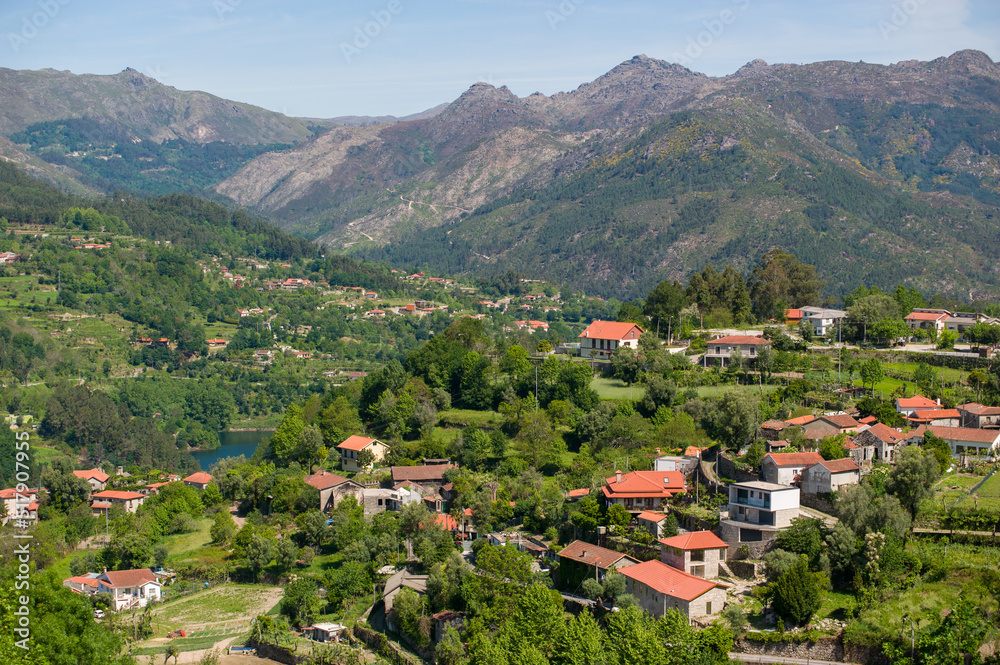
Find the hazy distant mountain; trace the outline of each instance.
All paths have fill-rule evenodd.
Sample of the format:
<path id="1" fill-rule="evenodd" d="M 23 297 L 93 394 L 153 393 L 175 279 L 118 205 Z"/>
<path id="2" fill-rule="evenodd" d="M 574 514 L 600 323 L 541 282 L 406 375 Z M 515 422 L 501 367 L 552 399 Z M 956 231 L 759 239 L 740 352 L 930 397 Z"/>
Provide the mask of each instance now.
<path id="1" fill-rule="evenodd" d="M 927 290 L 969 294 L 999 293 L 997 223 L 1000 215 L 1000 67 L 981 52 L 963 51 L 928 62 L 907 61 L 888 66 L 834 61 L 800 65 L 770 65 L 756 59 L 727 77 L 711 77 L 640 55 L 570 92 L 519 98 L 506 88 L 477 83 L 452 103 L 406 118 L 341 117 L 324 121 L 291 118 L 197 93 L 179 92 L 129 70 L 113 77 L 76 77 L 61 72 L 0 72 L 0 88 L 9 93 L 12 80 L 34 95 L 0 112 L 0 127 L 20 145 L 9 148 L 45 158 L 57 175 L 107 190 L 126 166 L 130 185 L 138 189 L 206 188 L 268 215 L 279 225 L 327 244 L 371 257 L 458 273 L 517 269 L 621 297 L 637 296 L 664 277 L 682 278 L 710 261 L 748 267 L 771 246 L 785 246 L 821 268 L 836 292 L 866 281 L 886 284 L 902 280 Z M 99 137 L 104 148 L 84 157 L 69 145 L 86 146 L 89 135 Z M 127 132 L 134 133 L 142 151 L 129 149 Z"/>

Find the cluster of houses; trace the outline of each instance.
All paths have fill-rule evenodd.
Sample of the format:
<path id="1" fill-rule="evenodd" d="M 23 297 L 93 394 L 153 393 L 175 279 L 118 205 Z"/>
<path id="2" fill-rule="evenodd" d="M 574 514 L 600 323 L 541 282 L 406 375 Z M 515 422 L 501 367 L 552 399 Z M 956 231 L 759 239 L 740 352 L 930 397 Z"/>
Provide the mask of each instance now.
<path id="1" fill-rule="evenodd" d="M 978 312 L 964 312 L 933 308 L 915 308 L 903 320 L 911 330 L 921 330 L 938 333 L 946 330 L 956 332 L 961 338 L 968 328 L 979 323 L 998 325 L 1000 320 Z M 804 322 L 811 325 L 816 336 L 824 336 L 832 329 L 838 328 L 848 316 L 846 311 L 819 307 L 804 307 L 785 310 L 785 318 L 786 324 L 799 326 Z"/>

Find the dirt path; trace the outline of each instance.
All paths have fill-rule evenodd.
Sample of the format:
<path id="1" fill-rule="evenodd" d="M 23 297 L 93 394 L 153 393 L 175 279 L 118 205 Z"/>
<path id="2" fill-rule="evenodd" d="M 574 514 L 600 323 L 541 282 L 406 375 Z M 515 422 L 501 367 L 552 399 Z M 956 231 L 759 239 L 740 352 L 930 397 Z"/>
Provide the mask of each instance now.
<path id="1" fill-rule="evenodd" d="M 238 510 L 239 504 L 235 501 L 229 508 L 229 512 L 238 528 L 242 528 L 245 524 L 247 518 L 238 516 Z"/>

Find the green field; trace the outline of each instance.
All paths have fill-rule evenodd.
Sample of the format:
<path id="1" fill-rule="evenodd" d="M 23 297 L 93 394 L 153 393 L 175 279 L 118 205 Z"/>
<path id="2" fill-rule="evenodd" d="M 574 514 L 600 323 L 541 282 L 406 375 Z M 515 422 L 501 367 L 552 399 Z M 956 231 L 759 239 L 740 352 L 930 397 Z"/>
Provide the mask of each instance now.
<path id="1" fill-rule="evenodd" d="M 283 594 L 281 588 L 258 585 L 232 585 L 223 585 L 156 606 L 153 613 L 154 635 L 161 636 L 181 628 L 189 631 L 208 630 L 239 632 L 258 614 L 264 613 L 276 604 Z"/>
<path id="2" fill-rule="evenodd" d="M 220 560 L 225 556 L 225 552 L 218 548 L 206 548 L 211 542 L 210 529 L 214 519 L 205 517 L 197 520 L 198 527 L 196 531 L 165 536 L 162 541 L 169 549 L 168 562 L 173 565 L 177 565 L 183 562 L 189 563 L 195 561 L 206 563 L 213 563 Z"/>
<path id="3" fill-rule="evenodd" d="M 631 388 L 618 379 L 600 377 L 594 379 L 591 383 L 591 388 L 597 392 L 601 399 L 615 400 L 642 399 L 645 394 L 645 387 L 636 383 Z"/>
<path id="4" fill-rule="evenodd" d="M 994 473 L 981 487 L 958 504 L 963 508 L 971 508 L 976 507 L 989 510 L 1000 511 L 1000 475 Z M 982 478 L 976 478 L 977 482 Z"/>
<path id="5" fill-rule="evenodd" d="M 776 390 L 781 386 L 765 384 L 762 388 L 758 386 L 745 386 L 733 385 L 711 386 L 701 386 L 697 387 L 698 396 L 716 398 L 726 393 L 734 390 L 742 392 L 748 392 L 753 394 L 759 396 L 761 388 L 766 395 Z"/>
<path id="6" fill-rule="evenodd" d="M 496 411 L 480 411 L 460 409 L 450 409 L 439 412 L 439 427 L 450 427 L 463 428 L 470 425 L 479 427 L 492 426 L 499 424 L 502 418 Z"/>
<path id="7" fill-rule="evenodd" d="M 949 506 L 967 496 L 969 489 L 978 483 L 982 480 L 982 476 L 976 476 L 968 474 L 954 474 L 942 478 L 935 486 L 935 493 L 934 502 L 935 506 Z"/>

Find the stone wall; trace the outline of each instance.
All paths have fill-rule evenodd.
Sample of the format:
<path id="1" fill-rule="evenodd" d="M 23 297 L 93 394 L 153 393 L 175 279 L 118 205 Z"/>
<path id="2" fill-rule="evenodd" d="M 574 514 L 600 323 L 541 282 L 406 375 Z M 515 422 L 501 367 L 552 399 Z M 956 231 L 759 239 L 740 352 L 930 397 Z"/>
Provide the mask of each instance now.
<path id="1" fill-rule="evenodd" d="M 716 469 L 720 479 L 734 480 L 737 482 L 748 482 L 761 480 L 757 474 L 744 471 L 737 468 L 733 459 L 727 455 L 719 453 L 717 460 Z"/>
<path id="2" fill-rule="evenodd" d="M 306 656 L 294 654 L 286 648 L 266 642 L 259 642 L 252 638 L 248 643 L 255 648 L 258 656 L 279 662 L 285 665 L 299 665 L 309 660 Z"/>
<path id="3" fill-rule="evenodd" d="M 763 655 L 806 660 L 810 659 L 843 662 L 844 658 L 844 649 L 841 637 L 837 636 L 812 642 L 808 641 L 798 642 L 791 641 L 771 642 L 759 642 L 745 637 L 735 640 L 732 652 Z"/>
<path id="4" fill-rule="evenodd" d="M 763 574 L 764 563 L 756 561 L 732 560 L 726 563 L 730 570 L 737 576 L 743 579 L 753 579 L 759 574 Z"/>
<path id="5" fill-rule="evenodd" d="M 828 514 L 834 514 L 834 508 L 833 504 L 822 497 L 822 495 L 812 494 L 808 494 L 804 493 L 800 493 L 800 503 L 801 505 L 816 509 Z"/>

